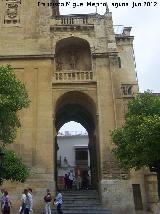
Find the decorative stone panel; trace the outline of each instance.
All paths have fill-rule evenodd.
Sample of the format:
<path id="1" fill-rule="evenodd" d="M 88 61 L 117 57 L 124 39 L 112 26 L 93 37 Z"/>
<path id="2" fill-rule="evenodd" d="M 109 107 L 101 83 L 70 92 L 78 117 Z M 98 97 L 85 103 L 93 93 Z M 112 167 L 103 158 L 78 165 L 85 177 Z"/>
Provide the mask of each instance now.
<path id="1" fill-rule="evenodd" d="M 20 3 L 21 5 L 21 0 L 6 0 L 6 6 L 4 18 L 4 24 L 13 24 L 11 25 L 19 24 L 20 22 L 19 7 Z"/>
<path id="2" fill-rule="evenodd" d="M 122 84 L 121 87 L 122 96 L 133 96 L 133 88 L 132 90 L 133 86 L 134 85 L 128 84 Z"/>

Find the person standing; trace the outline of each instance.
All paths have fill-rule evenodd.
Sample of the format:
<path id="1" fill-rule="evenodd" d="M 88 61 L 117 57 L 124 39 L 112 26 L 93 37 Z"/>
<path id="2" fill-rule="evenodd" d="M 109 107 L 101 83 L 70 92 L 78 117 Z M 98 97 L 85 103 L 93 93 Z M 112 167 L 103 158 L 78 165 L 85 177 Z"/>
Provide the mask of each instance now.
<path id="1" fill-rule="evenodd" d="M 24 189 L 24 190 L 21 197 L 21 205 L 19 210 L 19 214 L 25 213 L 24 212 L 25 208 L 26 194 L 28 192 L 27 189 Z"/>
<path id="2" fill-rule="evenodd" d="M 76 180 L 76 184 L 77 190 L 80 190 L 81 188 L 82 179 L 80 175 L 78 175 Z"/>
<path id="3" fill-rule="evenodd" d="M 4 194 L 2 197 L 2 214 L 10 214 L 11 203 L 10 198 L 7 191 L 5 189 Z"/>
<path id="4" fill-rule="evenodd" d="M 0 206 L 1 209 L 1 213 L 2 211 L 2 198 L 4 194 L 4 189 L 1 189 L 0 194 L 0 198 L 1 208 Z"/>
<path id="5" fill-rule="evenodd" d="M 28 188 L 28 195 L 30 199 L 31 204 L 30 208 L 30 212 L 33 212 L 33 200 L 32 189 L 30 188 Z"/>
<path id="6" fill-rule="evenodd" d="M 57 213 L 59 214 L 63 214 L 62 208 L 61 207 L 63 202 L 63 198 L 61 192 L 58 192 L 56 197 L 54 201 L 55 206 L 56 204 L 57 209 Z"/>
<path id="7" fill-rule="evenodd" d="M 69 189 L 69 178 L 67 174 L 65 174 L 64 179 L 64 189 L 67 190 Z"/>
<path id="8" fill-rule="evenodd" d="M 74 171 L 70 170 L 69 175 L 69 187 L 72 191 L 74 177 L 73 172 Z"/>
<path id="9" fill-rule="evenodd" d="M 29 214 L 31 207 L 31 202 L 32 204 L 31 199 L 28 193 L 28 189 L 24 189 L 24 191 L 21 198 L 21 205 L 19 213 L 21 214 L 25 213 L 23 214 Z"/>
<path id="10" fill-rule="evenodd" d="M 24 213 L 25 214 L 29 214 L 31 207 L 31 202 L 32 204 L 31 199 L 28 193 L 28 189 L 25 194 L 26 194 L 25 206 Z"/>
<path id="11" fill-rule="evenodd" d="M 44 196 L 45 206 L 45 214 L 51 214 L 51 209 L 50 204 L 51 206 L 52 197 L 49 189 L 46 190 L 46 195 Z"/>

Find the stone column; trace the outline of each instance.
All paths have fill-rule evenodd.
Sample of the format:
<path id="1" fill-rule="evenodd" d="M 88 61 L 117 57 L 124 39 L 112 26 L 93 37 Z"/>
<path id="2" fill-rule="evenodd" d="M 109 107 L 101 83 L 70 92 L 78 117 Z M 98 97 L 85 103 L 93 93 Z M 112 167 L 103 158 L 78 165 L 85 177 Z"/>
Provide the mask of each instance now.
<path id="1" fill-rule="evenodd" d="M 98 179 L 98 175 L 97 160 L 98 156 L 97 158 L 96 142 L 96 136 L 89 136 L 89 146 L 90 156 L 90 160 L 91 176 L 91 184 L 92 188 L 97 189 Z"/>

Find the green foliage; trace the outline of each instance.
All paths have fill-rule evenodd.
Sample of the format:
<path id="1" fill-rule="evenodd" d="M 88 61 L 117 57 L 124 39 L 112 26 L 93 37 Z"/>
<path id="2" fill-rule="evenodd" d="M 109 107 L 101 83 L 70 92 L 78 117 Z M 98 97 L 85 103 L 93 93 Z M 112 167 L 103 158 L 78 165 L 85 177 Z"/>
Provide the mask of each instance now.
<path id="1" fill-rule="evenodd" d="M 10 150 L 6 150 L 5 148 L 4 153 L 3 162 L 2 166 L 3 172 L 1 176 L 1 179 L 2 181 L 5 180 L 17 181 L 24 182 L 27 177 L 28 177 L 29 173 L 29 169 L 23 164 L 22 159 L 15 154 L 16 153 Z"/>
<path id="2" fill-rule="evenodd" d="M 1 66 L 0 69 L 0 154 L 0 183 L 2 183 L 4 179 L 5 180 L 19 181 L 24 182 L 26 178 L 29 174 L 29 170 L 28 169 L 23 163 L 21 159 L 12 151 L 6 149 L 6 145 L 12 143 L 16 136 L 16 132 L 18 127 L 20 127 L 20 121 L 17 114 L 19 110 L 20 110 L 29 106 L 29 100 L 27 92 L 24 84 L 19 81 L 16 77 L 14 71 L 10 66 L 6 66 L 6 67 Z M 3 152 L 1 151 L 4 151 L 4 158 L 3 156 Z"/>
<path id="3" fill-rule="evenodd" d="M 138 94 L 136 98 L 130 101 L 128 105 L 128 112 L 126 115 L 126 121 L 125 125 L 121 128 L 115 129 L 112 133 L 112 137 L 113 141 L 116 145 L 113 151 L 117 158 L 120 162 L 123 168 L 130 169 L 134 168 L 135 169 L 139 169 L 144 166 L 149 167 L 155 167 L 159 166 L 160 162 L 160 96 L 156 96 L 149 91 L 148 91 L 143 94 Z"/>
<path id="4" fill-rule="evenodd" d="M 5 144 L 12 143 L 16 136 L 16 130 L 19 126 L 20 128 L 20 123 L 19 119 L 17 115 L 17 111 L 18 111 L 29 106 L 29 101 L 27 92 L 25 88 L 25 85 L 18 80 L 15 75 L 14 70 L 9 66 L 5 67 L 1 66 L 3 67 L 0 67 L 0 140 Z"/>

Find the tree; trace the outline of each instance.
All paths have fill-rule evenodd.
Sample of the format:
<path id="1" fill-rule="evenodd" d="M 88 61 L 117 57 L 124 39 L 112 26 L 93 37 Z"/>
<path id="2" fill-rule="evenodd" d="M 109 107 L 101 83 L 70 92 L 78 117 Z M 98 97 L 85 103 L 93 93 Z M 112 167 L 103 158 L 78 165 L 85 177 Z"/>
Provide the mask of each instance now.
<path id="1" fill-rule="evenodd" d="M 3 66 L 0 67 L 0 141 L 1 167 L 3 167 L 3 176 L 1 172 L 0 176 L 0 180 L 3 181 L 3 179 L 24 181 L 26 175 L 27 176 L 28 175 L 27 170 L 28 170 L 26 166 L 22 163 L 20 158 L 10 151 L 6 149 L 6 145 L 12 143 L 14 140 L 16 136 L 16 132 L 18 127 L 20 127 L 20 120 L 17 114 L 17 112 L 23 108 L 27 108 L 29 105 L 29 100 L 27 92 L 24 84 L 22 83 L 17 79 L 13 69 L 9 65 L 5 67 Z M 20 172 L 16 171 L 15 170 L 18 165 L 20 168 Z M 3 164 L 2 161 L 2 155 L 4 155 L 3 160 Z M 24 171 L 24 173 L 21 172 Z M 14 167 L 13 165 L 14 162 Z"/>
<path id="2" fill-rule="evenodd" d="M 1 66 L 3 67 L 0 67 L 0 140 L 2 140 L 4 144 L 12 143 L 16 136 L 16 131 L 19 126 L 20 128 L 20 121 L 17 115 L 17 112 L 23 108 L 24 108 L 28 107 L 29 103 L 28 95 L 24 84 L 19 81 L 16 77 L 14 71 L 10 66 L 5 67 Z"/>
<path id="3" fill-rule="evenodd" d="M 153 171 L 157 172 L 158 188 L 158 195 L 160 199 L 160 96 L 157 96 L 149 91 L 148 91 L 143 94 L 139 94 L 132 100 L 128 104 L 128 111 L 126 115 L 126 121 L 123 127 L 115 129 L 112 133 L 112 139 L 116 146 L 113 150 L 115 155 L 120 162 L 121 166 L 126 169 L 133 169 L 137 170 L 143 167 L 149 167 Z"/>
<path id="4" fill-rule="evenodd" d="M 25 163 L 24 165 L 21 158 L 17 156 L 15 152 L 11 150 L 5 149 L 4 150 L 4 154 L 3 161 L 1 165 L 1 169 L 3 173 L 1 174 L 0 181 L 2 184 L 3 180 L 6 180 L 17 181 L 24 182 L 26 178 L 27 178 L 29 174 L 29 170 L 28 167 L 26 167 Z"/>

